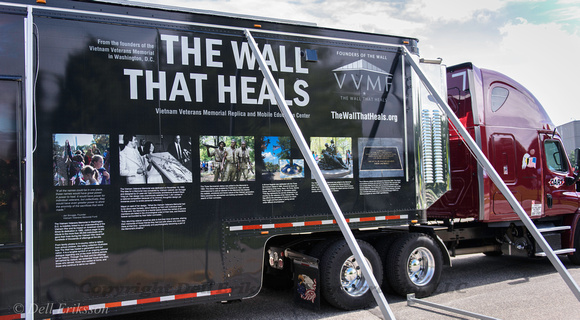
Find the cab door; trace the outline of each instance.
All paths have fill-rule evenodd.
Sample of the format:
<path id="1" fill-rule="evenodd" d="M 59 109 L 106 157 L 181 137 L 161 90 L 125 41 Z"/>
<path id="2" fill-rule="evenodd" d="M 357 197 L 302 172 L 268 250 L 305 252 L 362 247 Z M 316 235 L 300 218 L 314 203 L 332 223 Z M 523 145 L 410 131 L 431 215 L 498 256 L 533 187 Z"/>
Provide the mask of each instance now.
<path id="1" fill-rule="evenodd" d="M 551 216 L 571 213 L 575 212 L 578 207 L 578 196 L 576 192 L 574 184 L 568 185 L 565 181 L 573 177 L 572 167 L 569 162 L 564 149 L 560 140 L 552 137 L 552 135 L 544 134 L 542 136 L 544 156 L 543 174 L 544 202 L 543 208 L 546 216 Z"/>

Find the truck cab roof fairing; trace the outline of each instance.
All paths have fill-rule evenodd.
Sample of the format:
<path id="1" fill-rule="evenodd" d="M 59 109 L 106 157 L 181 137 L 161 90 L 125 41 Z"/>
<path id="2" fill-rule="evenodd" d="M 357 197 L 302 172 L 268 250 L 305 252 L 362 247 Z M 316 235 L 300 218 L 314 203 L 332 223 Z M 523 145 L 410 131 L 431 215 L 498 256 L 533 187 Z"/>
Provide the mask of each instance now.
<path id="1" fill-rule="evenodd" d="M 488 93 L 484 98 L 485 112 L 486 122 L 499 126 L 505 126 L 527 128 L 535 128 L 539 130 L 553 130 L 555 127 L 549 116 L 541 104 L 532 93 L 518 82 L 503 74 L 489 69 L 481 69 L 484 91 Z M 492 110 L 492 99 L 491 94 L 493 89 L 500 87 L 508 90 L 508 96 L 504 104 L 499 108 Z"/>

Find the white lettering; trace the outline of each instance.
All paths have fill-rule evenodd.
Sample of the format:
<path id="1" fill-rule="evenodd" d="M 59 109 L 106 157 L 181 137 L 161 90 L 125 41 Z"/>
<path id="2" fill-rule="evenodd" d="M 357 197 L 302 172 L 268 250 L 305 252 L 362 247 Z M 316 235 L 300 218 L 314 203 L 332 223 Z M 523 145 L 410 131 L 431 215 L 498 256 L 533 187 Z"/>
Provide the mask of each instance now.
<path id="1" fill-rule="evenodd" d="M 359 80 L 357 84 L 357 82 L 354 74 L 351 74 L 351 77 L 354 83 L 357 90 L 360 90 L 360 86 L 362 82 L 363 76 L 361 75 Z"/>
<path id="2" fill-rule="evenodd" d="M 163 71 L 159 71 L 159 81 L 154 83 L 153 76 L 153 71 L 147 69 L 145 73 L 146 83 L 146 100 L 154 100 L 153 93 L 154 88 L 159 90 L 159 100 L 164 101 L 167 99 L 166 94 L 166 73 Z"/>
<path id="3" fill-rule="evenodd" d="M 286 96 L 285 84 L 285 80 L 283 79 L 279 79 L 278 81 L 281 94 L 283 98 Z M 291 100 L 285 100 L 285 101 L 288 106 L 292 106 L 293 105 L 293 101 Z M 277 105 L 277 103 L 278 102 L 274 101 L 274 105 Z"/>
<path id="4" fill-rule="evenodd" d="M 232 41 L 231 43 L 235 62 L 237 69 L 243 69 L 244 61 L 246 62 L 249 70 L 254 70 L 255 64 L 256 64 L 256 60 L 254 56 L 250 51 L 249 46 L 247 42 L 243 42 L 241 49 L 238 49 L 238 42 Z"/>
<path id="5" fill-rule="evenodd" d="M 196 97 L 196 102 L 203 102 L 203 89 L 202 82 L 203 80 L 207 80 L 207 75 L 205 74 L 199 74 L 191 73 L 190 75 L 190 79 L 194 80 L 195 85 Z"/>
<path id="6" fill-rule="evenodd" d="M 248 95 L 252 93 L 255 93 L 255 88 L 249 86 L 250 83 L 255 83 L 258 79 L 254 77 L 241 77 L 241 88 L 242 100 L 242 104 L 257 104 L 257 100 L 249 98 Z"/>
<path id="7" fill-rule="evenodd" d="M 286 72 L 291 73 L 295 70 L 291 67 L 288 67 L 286 64 L 286 55 L 285 46 L 280 46 L 280 71 L 282 72 Z"/>
<path id="8" fill-rule="evenodd" d="M 270 66 L 271 71 L 275 72 L 279 71 L 278 70 L 275 60 L 274 54 L 273 52 L 270 44 L 266 44 L 264 47 L 262 54 L 264 58 L 266 65 Z"/>
<path id="9" fill-rule="evenodd" d="M 138 86 L 137 81 L 138 77 L 143 76 L 143 70 L 129 69 L 124 69 L 124 75 L 128 75 L 129 76 L 130 84 L 130 99 L 134 100 L 138 99 Z"/>
<path id="10" fill-rule="evenodd" d="M 223 42 L 219 39 L 207 39 L 206 42 L 206 58 L 207 62 L 206 62 L 208 67 L 216 67 L 221 68 L 223 67 L 223 63 L 219 61 L 214 61 L 214 57 L 218 57 L 222 54 L 220 50 L 214 50 L 214 45 L 217 46 L 221 46 Z"/>
<path id="11" fill-rule="evenodd" d="M 336 73 L 334 73 L 335 79 L 336 79 L 339 86 L 339 89 L 342 89 L 342 85 L 343 86 L 346 75 L 347 74 L 343 74 L 342 76 L 342 80 L 339 80 L 339 79 Z"/>
<path id="12" fill-rule="evenodd" d="M 236 92 L 236 77 L 234 76 L 230 76 L 229 79 L 230 84 L 228 87 L 225 83 L 225 77 L 222 75 L 218 75 L 218 99 L 219 103 L 226 103 L 225 96 L 226 92 L 230 94 L 230 103 L 237 103 Z"/>
<path id="13" fill-rule="evenodd" d="M 259 105 L 263 105 L 265 101 L 265 100 L 269 100 L 273 105 L 277 105 L 277 101 L 274 94 L 267 81 L 263 81 L 261 87 L 257 104 Z M 279 79 L 278 82 L 278 86 L 280 89 L 283 98 L 284 96 L 285 98 L 285 80 L 283 79 Z M 294 101 L 290 100 L 286 100 L 286 102 L 288 106 L 292 106 Z"/>
<path id="14" fill-rule="evenodd" d="M 180 37 L 171 35 L 162 34 L 160 35 L 161 41 L 162 41 L 166 43 L 167 64 L 174 64 L 174 56 L 173 43 L 175 42 L 179 42 L 179 38 Z"/>
<path id="15" fill-rule="evenodd" d="M 378 75 L 375 83 L 373 83 L 371 78 L 370 75 L 368 75 L 367 90 L 370 90 L 371 85 L 372 87 L 372 89 L 375 90 L 381 90 L 381 83 L 380 78 Z"/>
<path id="16" fill-rule="evenodd" d="M 200 38 L 196 37 L 194 39 L 194 47 L 192 48 L 189 47 L 189 39 L 185 36 L 181 36 L 182 59 L 182 65 L 189 65 L 189 55 L 194 55 L 194 66 L 201 66 L 201 43 Z"/>
<path id="17" fill-rule="evenodd" d="M 302 89 L 308 87 L 308 83 L 306 81 L 302 80 L 297 80 L 294 84 L 294 90 L 301 98 L 302 96 L 302 101 L 298 98 L 294 98 L 294 101 L 297 106 L 303 107 L 308 105 L 309 101 L 309 93 Z"/>
<path id="18" fill-rule="evenodd" d="M 273 94 L 271 89 L 267 82 L 268 81 L 263 81 L 260 89 L 259 98 L 257 103 L 260 105 L 264 104 L 265 99 L 266 100 L 270 100 L 271 103 L 276 104 L 276 102 L 274 94 Z"/>
<path id="19" fill-rule="evenodd" d="M 184 76 L 182 72 L 177 72 L 175 77 L 171 91 L 169 101 L 175 101 L 177 96 L 178 95 L 183 96 L 184 100 L 187 102 L 191 102 L 191 98 L 187 84 Z"/>
<path id="20" fill-rule="evenodd" d="M 295 50 L 295 59 L 296 73 L 299 73 L 308 74 L 309 70 L 306 68 L 302 68 L 301 63 L 301 49 L 298 47 L 296 47 Z"/>

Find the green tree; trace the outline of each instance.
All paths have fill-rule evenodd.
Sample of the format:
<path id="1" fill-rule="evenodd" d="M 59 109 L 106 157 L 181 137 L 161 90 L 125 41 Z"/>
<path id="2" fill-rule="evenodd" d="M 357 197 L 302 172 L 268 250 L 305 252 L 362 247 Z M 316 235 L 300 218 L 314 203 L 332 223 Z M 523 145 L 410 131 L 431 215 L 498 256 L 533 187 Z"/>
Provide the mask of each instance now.
<path id="1" fill-rule="evenodd" d="M 570 162 L 572 165 L 573 166 L 574 166 L 576 162 L 576 158 L 575 151 L 573 151 L 568 154 Z"/>
<path id="2" fill-rule="evenodd" d="M 278 142 L 278 143 L 280 147 L 278 150 L 277 155 L 280 159 L 288 159 L 292 160 L 291 155 L 291 139 L 288 135 L 283 137 L 279 137 Z"/>
<path id="3" fill-rule="evenodd" d="M 94 134 L 93 137 L 93 141 L 96 146 L 102 154 L 109 149 L 110 143 L 110 137 L 109 135 L 99 134 Z"/>

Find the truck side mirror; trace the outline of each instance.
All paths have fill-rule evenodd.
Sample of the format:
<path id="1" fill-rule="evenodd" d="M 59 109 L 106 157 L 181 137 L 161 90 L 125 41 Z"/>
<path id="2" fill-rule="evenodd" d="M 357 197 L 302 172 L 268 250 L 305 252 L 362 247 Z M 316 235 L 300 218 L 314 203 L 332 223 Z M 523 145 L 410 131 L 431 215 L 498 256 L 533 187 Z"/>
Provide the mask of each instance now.
<path id="1" fill-rule="evenodd" d="M 580 148 L 576 148 L 575 151 L 575 160 L 574 167 L 575 165 L 575 170 L 578 171 L 580 170 Z"/>

